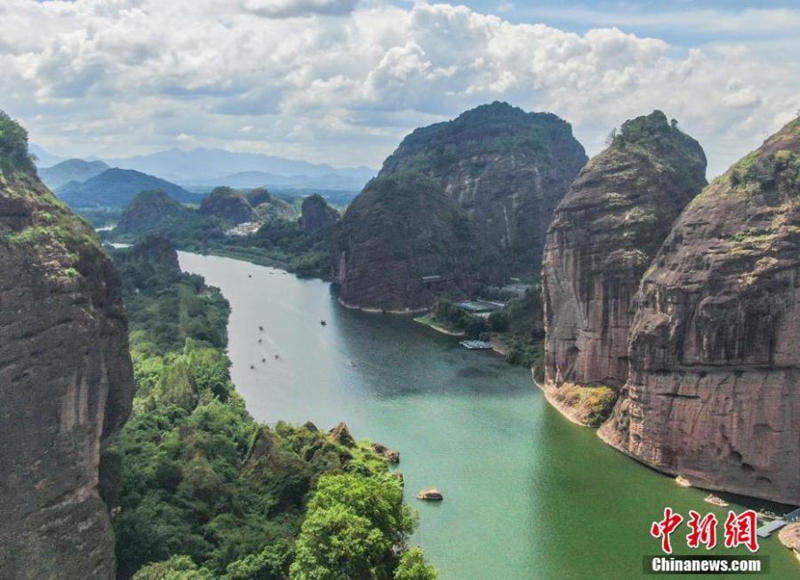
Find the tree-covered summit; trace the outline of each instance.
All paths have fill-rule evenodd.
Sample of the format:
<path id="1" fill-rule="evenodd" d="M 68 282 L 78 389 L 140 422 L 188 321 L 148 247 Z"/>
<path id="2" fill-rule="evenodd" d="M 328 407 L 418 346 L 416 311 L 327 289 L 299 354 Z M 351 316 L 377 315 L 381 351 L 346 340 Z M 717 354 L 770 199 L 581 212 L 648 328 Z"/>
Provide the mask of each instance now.
<path id="1" fill-rule="evenodd" d="M 584 149 L 573 138 L 570 124 L 552 113 L 528 112 L 504 102 L 495 101 L 464 112 L 455 119 L 416 129 L 402 141 L 397 150 L 384 161 L 381 175 L 404 169 L 415 169 L 423 171 L 438 169 L 472 155 L 504 154 L 513 152 L 517 154 L 547 154 L 556 142 L 573 141 L 575 146 L 569 154 L 581 160 L 581 166 L 585 161 Z"/>
<path id="2" fill-rule="evenodd" d="M 4 111 L 0 110 L 0 170 L 7 172 L 11 170 L 19 170 L 29 172 L 34 171 L 34 165 L 28 150 L 28 135 L 26 130 L 17 122 L 8 115 Z"/>

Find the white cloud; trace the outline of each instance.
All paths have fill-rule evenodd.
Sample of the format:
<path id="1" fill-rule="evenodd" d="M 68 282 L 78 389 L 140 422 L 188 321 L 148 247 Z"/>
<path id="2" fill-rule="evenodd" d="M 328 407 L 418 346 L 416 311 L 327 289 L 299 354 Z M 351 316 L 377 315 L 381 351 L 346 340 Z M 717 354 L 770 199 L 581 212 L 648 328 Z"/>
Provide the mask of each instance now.
<path id="1" fill-rule="evenodd" d="M 383 1 L 287 0 L 79 0 L 73 2 L 8 0 L 3 5 L 4 35 L 0 47 L 0 106 L 21 119 L 29 128 L 34 141 L 61 154 L 118 156 L 173 146 L 177 135 L 193 136 L 196 144 L 265 152 L 339 164 L 379 164 L 412 128 L 458 115 L 464 109 L 499 98 L 530 110 L 551 111 L 570 121 L 590 154 L 599 151 L 609 130 L 628 118 L 661 108 L 704 145 L 715 174 L 756 145 L 800 107 L 800 61 L 796 45 L 732 43 L 680 49 L 658 39 L 639 37 L 614 27 L 597 28 L 580 35 L 541 24 L 512 24 L 496 16 L 479 14 L 467 8 L 419 2 L 406 10 Z"/>
<path id="2" fill-rule="evenodd" d="M 496 8 L 497 12 L 502 13 L 507 13 L 511 12 L 515 9 L 515 5 L 513 3 L 506 1 L 501 1 Z"/>

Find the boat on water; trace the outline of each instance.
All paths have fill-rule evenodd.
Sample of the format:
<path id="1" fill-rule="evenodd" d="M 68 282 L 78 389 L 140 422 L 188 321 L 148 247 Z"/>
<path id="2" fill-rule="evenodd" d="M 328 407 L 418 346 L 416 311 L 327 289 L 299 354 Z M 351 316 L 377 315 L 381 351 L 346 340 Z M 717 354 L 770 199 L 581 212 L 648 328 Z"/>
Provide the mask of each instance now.
<path id="1" fill-rule="evenodd" d="M 327 324 L 327 323 L 324 319 L 320 321 L 321 326 L 326 326 Z"/>
<path id="2" fill-rule="evenodd" d="M 442 493 L 438 489 L 432 488 L 430 489 L 422 490 L 416 495 L 417 499 L 425 501 L 442 501 L 444 498 Z"/>
<path id="3" fill-rule="evenodd" d="M 719 507 L 727 507 L 730 505 L 720 498 L 710 493 L 705 499 L 706 502 Z"/>
<path id="4" fill-rule="evenodd" d="M 680 486 L 683 487 L 691 487 L 692 485 L 691 483 L 688 479 L 681 475 L 680 475 L 675 478 L 676 483 Z"/>

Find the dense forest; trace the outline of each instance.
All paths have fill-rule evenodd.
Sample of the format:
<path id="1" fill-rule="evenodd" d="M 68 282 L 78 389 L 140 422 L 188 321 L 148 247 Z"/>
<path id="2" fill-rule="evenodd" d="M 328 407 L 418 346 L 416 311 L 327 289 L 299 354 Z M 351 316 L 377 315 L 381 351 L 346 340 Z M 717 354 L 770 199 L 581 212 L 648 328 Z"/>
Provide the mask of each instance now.
<path id="1" fill-rule="evenodd" d="M 205 254 L 213 254 L 246 260 L 253 263 L 281 268 L 303 277 L 316 277 L 328 280 L 332 277 L 333 239 L 339 214 L 317 194 L 301 199 L 275 197 L 263 189 L 251 190 L 245 195 L 229 188 L 217 188 L 214 192 L 240 197 L 254 220 L 260 224 L 255 234 L 246 236 L 226 235 L 236 224 L 227 206 L 207 204 L 199 210 L 180 204 L 162 190 L 143 191 L 121 212 L 93 209 L 83 210 L 82 214 L 96 226 L 106 226 L 116 222 L 116 229 L 102 232 L 104 240 L 133 243 L 149 234 L 163 235 L 178 249 Z M 309 222 L 306 208 L 314 209 L 315 204 L 308 201 L 321 203 L 321 211 L 329 218 L 319 220 L 314 228 L 306 227 Z"/>
<path id="2" fill-rule="evenodd" d="M 228 305 L 217 289 L 207 287 L 201 277 L 180 272 L 175 250 L 164 237 L 148 236 L 132 248 L 113 252 L 123 280 L 137 390 L 133 415 L 102 460 L 101 489 L 113 516 L 120 579 L 149 580 L 356 580 L 360 579 L 431 580 L 438 576 L 417 548 L 408 547 L 408 539 L 416 524 L 416 514 L 403 501 L 403 479 L 389 471 L 386 461 L 372 451 L 367 442 L 356 442 L 343 424 L 326 434 L 309 422 L 300 428 L 281 423 L 269 428 L 250 417 L 230 378 L 230 362 L 225 353 Z"/>

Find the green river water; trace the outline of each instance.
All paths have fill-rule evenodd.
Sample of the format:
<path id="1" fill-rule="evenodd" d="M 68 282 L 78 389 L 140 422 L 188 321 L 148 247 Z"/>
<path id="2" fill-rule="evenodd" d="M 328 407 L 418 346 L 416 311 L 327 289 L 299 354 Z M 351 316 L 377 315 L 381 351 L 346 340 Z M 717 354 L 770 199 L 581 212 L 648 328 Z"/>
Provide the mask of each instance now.
<path id="1" fill-rule="evenodd" d="M 714 511 L 722 522 L 728 510 L 705 504 L 703 491 L 678 487 L 673 480 L 647 469 L 603 444 L 592 430 L 573 425 L 548 405 L 526 370 L 510 366 L 492 353 L 463 350 L 454 338 L 441 335 L 407 318 L 351 312 L 337 305 L 326 282 L 298 279 L 281 271 L 225 258 L 179 253 L 183 270 L 204 275 L 209 284 L 220 288 L 230 303 L 229 347 L 233 378 L 252 415 L 261 421 L 301 423 L 310 420 L 323 429 L 345 420 L 356 438 L 368 438 L 400 450 L 407 499 L 420 513 L 420 526 L 411 541 L 422 546 L 445 580 L 624 580 L 642 577 L 643 556 L 660 554 L 660 542 L 649 536 L 650 525 L 668 505 L 688 519 L 688 510 Z M 800 579 L 800 566 L 775 537 L 761 543 L 759 554 L 770 557 L 770 574 L 730 578 Z M 439 487 L 447 499 L 439 504 L 421 503 L 413 495 L 425 487 Z M 686 549 L 683 526 L 673 537 L 676 553 L 699 553 Z M 720 554 L 742 553 L 718 548 Z M 693 576 L 647 576 L 685 578 Z"/>

